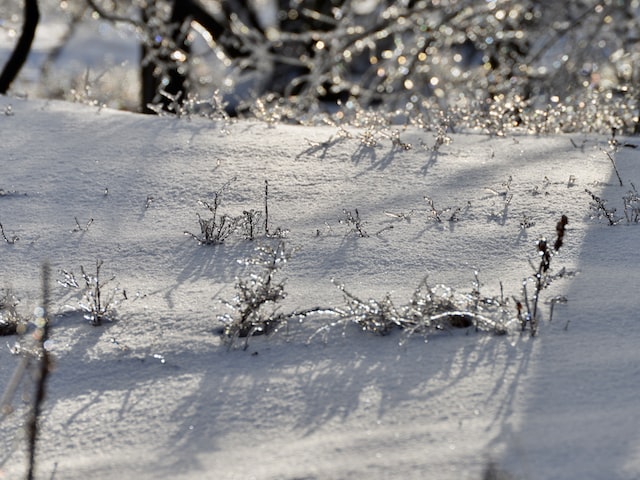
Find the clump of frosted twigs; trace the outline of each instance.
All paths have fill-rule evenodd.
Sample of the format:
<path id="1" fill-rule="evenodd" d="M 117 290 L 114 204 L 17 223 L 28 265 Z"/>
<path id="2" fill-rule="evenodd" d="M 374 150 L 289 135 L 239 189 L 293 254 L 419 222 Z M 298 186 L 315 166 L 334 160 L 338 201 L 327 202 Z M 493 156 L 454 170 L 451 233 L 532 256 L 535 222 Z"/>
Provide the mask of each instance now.
<path id="1" fill-rule="evenodd" d="M 115 297 L 117 289 L 106 290 L 107 284 L 116 278 L 113 276 L 105 281 L 101 277 L 101 268 L 103 264 L 103 260 L 96 260 L 95 274 L 90 274 L 86 272 L 83 266 L 80 267 L 82 280 L 80 284 L 73 273 L 61 269 L 63 279 L 58 281 L 59 284 L 67 288 L 79 289 L 83 292 L 78 304 L 84 313 L 84 318 L 89 321 L 92 326 L 100 326 L 106 321 L 111 321 L 114 315 Z"/>
<path id="2" fill-rule="evenodd" d="M 564 242 L 566 227 L 568 223 L 567 215 L 563 215 L 556 225 L 556 239 L 551 247 L 547 238 L 541 238 L 537 243 L 538 256 L 540 260 L 533 277 L 523 280 L 523 301 L 517 301 L 518 320 L 520 320 L 521 330 L 524 331 L 529 328 L 532 336 L 536 335 L 538 328 L 539 319 L 538 306 L 541 291 L 549 285 L 556 276 L 551 273 L 551 260 L 558 252 Z M 534 292 L 532 298 L 528 298 L 527 285 L 531 280 L 534 284 Z"/>
<path id="3" fill-rule="evenodd" d="M 339 325 L 345 328 L 350 324 L 355 324 L 363 331 L 379 335 L 386 335 L 398 329 L 404 333 L 402 343 L 417 334 L 426 338 L 432 333 L 473 327 L 477 330 L 503 334 L 507 332 L 511 323 L 504 298 L 481 297 L 479 290 L 479 282 L 470 294 L 460 294 L 449 288 L 442 285 L 430 286 L 425 279 L 418 286 L 407 304 L 396 306 L 388 294 L 380 301 L 373 299 L 364 300 L 345 289 L 344 285 L 336 284 L 345 297 L 346 307 L 331 309 L 331 313 L 338 318 L 317 330 L 310 338 L 320 335 L 325 339 L 331 330 Z"/>
<path id="4" fill-rule="evenodd" d="M 188 231 L 183 232 L 198 241 L 200 245 L 216 245 L 221 244 L 235 232 L 239 230 L 243 238 L 249 240 L 255 240 L 260 233 L 269 238 L 284 238 L 288 231 L 278 227 L 274 231 L 270 231 L 269 214 L 268 190 L 269 184 L 265 179 L 264 200 L 264 211 L 258 211 L 253 209 L 245 210 L 238 216 L 219 213 L 219 208 L 222 202 L 222 194 L 236 178 L 234 178 L 223 186 L 219 191 L 214 192 L 213 202 L 198 201 L 198 203 L 211 212 L 208 218 L 204 218 L 197 214 L 201 233 L 195 234 Z"/>
<path id="5" fill-rule="evenodd" d="M 315 308 L 285 313 L 277 312 L 280 302 L 286 298 L 285 281 L 276 278 L 279 270 L 285 266 L 294 252 L 286 248 L 285 242 L 281 240 L 275 247 L 265 245 L 256 247 L 254 256 L 243 262 L 247 265 L 260 267 L 261 271 L 257 273 L 252 273 L 247 279 L 237 279 L 235 287 L 237 293 L 232 300 L 224 303 L 231 311 L 217 317 L 223 324 L 223 337 L 230 348 L 236 343 L 239 338 L 245 338 L 244 349 L 248 347 L 249 338 L 255 335 L 270 334 L 286 326 L 290 320 L 302 320 L 313 313 L 323 313 L 325 309 Z"/>
<path id="6" fill-rule="evenodd" d="M 461 213 L 463 213 L 463 208 L 458 206 L 456 207 L 449 207 L 442 209 L 437 209 L 434 203 L 433 199 L 427 196 L 423 196 L 424 200 L 428 203 L 430 210 L 430 217 L 438 223 L 442 223 L 444 221 L 452 222 L 456 222 L 460 220 Z M 472 204 L 468 201 L 464 211 L 468 211 Z"/>
<path id="7" fill-rule="evenodd" d="M 17 334 L 20 326 L 26 324 L 26 321 L 22 319 L 17 310 L 17 306 L 19 302 L 18 298 L 9 290 L 3 290 L 0 299 L 0 336 Z"/>
<path id="8" fill-rule="evenodd" d="M 351 227 L 348 233 L 353 233 L 362 238 L 369 237 L 369 235 L 364 227 L 365 222 L 361 218 L 358 209 L 356 208 L 353 214 L 350 210 L 343 209 L 344 219 L 339 221 Z"/>
<path id="9" fill-rule="evenodd" d="M 204 218 L 197 214 L 200 230 L 200 234 L 196 234 L 186 231 L 184 233 L 194 238 L 202 245 L 214 245 L 223 243 L 235 230 L 238 224 L 239 219 L 225 214 L 219 215 L 218 210 L 222 201 L 222 192 L 229 186 L 228 182 L 221 190 L 214 192 L 213 203 L 202 201 L 197 202 L 211 212 L 209 218 Z"/>
<path id="10" fill-rule="evenodd" d="M 606 205 L 607 201 L 603 199 L 588 189 L 585 189 L 585 192 L 591 197 L 592 201 L 590 205 L 590 209 L 594 212 L 597 218 L 605 218 L 610 226 L 615 225 L 620 222 L 621 218 L 616 215 L 616 208 L 608 208 Z"/>
<path id="11" fill-rule="evenodd" d="M 555 279 L 566 275 L 564 269 L 555 275 L 551 270 L 551 261 L 563 245 L 568 219 L 564 214 L 556 225 L 556 240 L 552 243 L 543 238 L 538 241 L 537 248 L 540 261 L 533 276 L 523 282 L 523 300 L 516 299 L 516 310 L 512 308 L 500 285 L 500 296 L 485 296 L 480 291 L 480 281 L 476 272 L 472 291 L 465 293 L 460 293 L 444 285 L 430 285 L 426 279 L 420 283 L 407 303 L 397 305 L 388 293 L 382 300 L 363 299 L 346 289 L 344 285 L 334 282 L 344 297 L 345 305 L 341 307 L 323 308 L 319 307 L 283 313 L 278 311 L 280 304 L 286 297 L 284 280 L 276 280 L 277 272 L 291 259 L 292 251 L 286 249 L 283 240 L 276 247 L 262 246 L 256 248 L 256 254 L 244 263 L 261 267 L 261 272 L 251 274 L 249 278 L 236 280 L 236 296 L 230 302 L 223 302 L 232 312 L 217 317 L 223 324 L 222 334 L 230 347 L 240 338 L 246 338 L 244 348 L 248 347 L 248 339 L 255 335 L 267 334 L 286 328 L 292 320 L 303 321 L 313 314 L 332 319 L 315 330 L 308 341 L 318 336 L 326 341 L 330 332 L 336 328 L 346 329 L 350 325 L 356 325 L 360 330 L 382 336 L 398 331 L 403 333 L 401 344 L 417 334 L 427 339 L 433 333 L 458 329 L 471 329 L 503 335 L 519 325 L 523 332 L 529 327 L 532 336 L 536 334 L 538 326 L 538 304 L 541 292 Z M 530 298 L 526 287 L 529 282 L 534 282 L 534 293 Z M 564 303 L 565 297 L 556 297 L 551 304 Z"/>

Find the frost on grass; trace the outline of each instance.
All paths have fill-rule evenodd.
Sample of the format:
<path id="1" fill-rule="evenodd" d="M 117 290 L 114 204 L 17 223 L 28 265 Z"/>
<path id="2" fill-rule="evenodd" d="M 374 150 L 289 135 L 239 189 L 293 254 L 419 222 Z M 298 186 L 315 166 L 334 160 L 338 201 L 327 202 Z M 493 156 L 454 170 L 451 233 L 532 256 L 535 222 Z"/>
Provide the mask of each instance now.
<path id="1" fill-rule="evenodd" d="M 397 330 L 403 332 L 402 344 L 415 335 L 419 335 L 426 339 L 433 333 L 473 327 L 477 330 L 502 334 L 507 333 L 514 320 L 509 314 L 508 301 L 502 297 L 485 297 L 480 294 L 480 285 L 477 275 L 473 290 L 468 293 L 458 293 L 453 289 L 444 285 L 431 286 L 425 277 L 414 291 L 412 296 L 406 304 L 396 305 L 388 294 L 381 300 L 371 299 L 364 300 L 346 289 L 344 285 L 334 282 L 344 295 L 345 306 L 330 310 L 338 319 L 317 329 L 309 340 L 319 335 L 326 341 L 330 332 L 337 327 L 346 328 L 349 324 L 354 324 L 363 331 L 383 336 Z"/>

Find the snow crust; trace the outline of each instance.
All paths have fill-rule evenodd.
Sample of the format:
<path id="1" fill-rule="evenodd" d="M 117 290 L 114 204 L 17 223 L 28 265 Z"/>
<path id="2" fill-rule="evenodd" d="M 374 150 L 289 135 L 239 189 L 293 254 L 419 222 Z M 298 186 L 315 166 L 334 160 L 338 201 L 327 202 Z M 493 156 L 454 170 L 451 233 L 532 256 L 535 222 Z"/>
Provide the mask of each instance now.
<path id="1" fill-rule="evenodd" d="M 640 327 L 638 291 L 638 224 L 609 226 L 591 217 L 586 187 L 620 209 L 631 182 L 640 182 L 637 149 L 623 148 L 614 156 L 624 184 L 621 188 L 606 155 L 607 139 L 589 135 L 555 136 L 452 134 L 452 143 L 433 152 L 434 133 L 397 126 L 410 151 L 398 147 L 380 130 L 376 147 L 364 146 L 361 130 L 345 126 L 349 139 L 334 127 L 275 126 L 245 120 L 225 126 L 207 121 L 150 117 L 71 104 L 0 98 L 0 110 L 10 105 L 12 115 L 1 116 L 0 224 L 19 241 L 1 244 L 0 288 L 11 288 L 21 299 L 20 310 L 27 316 L 40 301 L 40 264 L 49 261 L 55 274 L 104 261 L 103 270 L 129 297 L 117 306 L 116 321 L 97 328 L 87 324 L 70 292 L 56 286 L 50 350 L 56 361 L 44 406 L 38 450 L 38 478 L 155 479 L 478 479 L 491 461 L 514 478 L 595 479 L 635 479 L 640 477 Z M 569 219 L 565 244 L 551 266 L 579 274 L 556 281 L 542 294 L 543 323 L 536 339 L 516 332 L 500 337 L 471 331 L 450 331 L 398 345 L 401 336 L 377 337 L 352 329 L 330 331 L 327 343 L 308 337 L 329 320 L 315 317 L 272 336 L 251 339 L 248 350 L 226 348 L 215 331 L 223 300 L 232 299 L 234 280 L 252 273 L 242 262 L 263 239 L 248 241 L 236 236 L 217 246 L 200 246 L 183 231 L 197 232 L 198 199 L 207 201 L 228 181 L 220 211 L 235 215 L 264 206 L 264 180 L 269 180 L 269 224 L 287 230 L 286 243 L 298 249 L 282 274 L 287 278 L 285 309 L 342 305 L 342 294 L 330 281 L 334 279 L 362 298 L 382 299 L 387 292 L 401 304 L 426 275 L 432 283 L 470 292 L 477 270 L 485 295 L 519 296 L 523 279 L 533 273 L 528 260 L 536 261 L 535 243 L 541 236 L 554 237 L 556 220 L 564 213 Z M 14 412 L 2 420 L 2 477 L 22 478 L 27 454 L 21 426 L 28 405 L 17 397 Z M 17 337 L 4 337 L 0 350 L 0 385 L 6 386 L 20 359 L 10 351 Z M 344 210 L 358 212 L 370 237 L 358 237 L 344 221 Z M 425 195 L 441 210 L 461 208 L 457 221 L 435 221 Z M 569 302 L 556 305 L 549 323 L 549 299 L 564 294 Z"/>

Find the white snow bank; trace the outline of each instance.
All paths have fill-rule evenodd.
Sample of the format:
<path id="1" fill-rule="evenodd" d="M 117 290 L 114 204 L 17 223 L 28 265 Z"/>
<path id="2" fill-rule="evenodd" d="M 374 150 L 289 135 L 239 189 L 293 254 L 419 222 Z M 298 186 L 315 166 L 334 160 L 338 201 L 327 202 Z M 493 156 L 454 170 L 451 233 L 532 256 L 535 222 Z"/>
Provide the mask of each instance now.
<path id="1" fill-rule="evenodd" d="M 97 258 L 104 260 L 103 270 L 130 298 L 118 305 L 117 322 L 96 328 L 85 323 L 70 292 L 56 286 L 51 350 L 57 365 L 50 379 L 38 450 L 38 478 L 156 479 L 429 478 L 478 479 L 489 460 L 524 478 L 632 479 L 640 476 L 638 311 L 637 270 L 638 225 L 609 226 L 589 217 L 590 189 L 621 209 L 622 197 L 640 176 L 636 150 L 625 148 L 615 156 L 625 187 L 619 187 L 605 153 L 606 139 L 589 136 L 513 136 L 497 138 L 471 134 L 454 134 L 452 143 L 433 153 L 434 133 L 402 128 L 399 138 L 413 147 L 406 152 L 378 131 L 376 147 L 364 146 L 358 130 L 346 127 L 352 138 L 341 137 L 335 127 L 268 126 L 250 121 L 227 125 L 134 115 L 67 104 L 0 98 L 0 110 L 11 104 L 13 115 L 0 117 L 2 154 L 0 221 L 13 244 L 1 242 L 0 288 L 11 288 L 22 300 L 20 308 L 26 315 L 39 300 L 39 265 L 48 259 L 53 271 L 91 269 Z M 359 297 L 381 299 L 387 291 L 397 303 L 406 302 L 422 278 L 470 292 L 477 269 L 484 295 L 498 295 L 501 281 L 507 297 L 518 296 L 540 235 L 553 236 L 561 213 L 569 217 L 566 242 L 551 267 L 581 272 L 576 278 L 559 280 L 542 294 L 543 315 L 548 319 L 550 298 L 566 294 L 569 303 L 556 305 L 552 322 L 545 321 L 537 338 L 516 334 L 499 337 L 469 331 L 444 333 L 398 346 L 399 335 L 382 338 L 340 327 L 330 333 L 328 344 L 305 340 L 328 319 L 315 318 L 269 338 L 253 338 L 247 351 L 226 349 L 214 331 L 222 300 L 232 299 L 234 279 L 252 271 L 237 261 L 249 257 L 256 243 L 236 236 L 217 246 L 200 246 L 183 231 L 198 233 L 197 213 L 206 214 L 197 200 L 211 201 L 213 193 L 231 180 L 220 209 L 230 215 L 263 208 L 265 179 L 269 182 L 269 222 L 288 231 L 286 243 L 298 249 L 284 271 L 289 296 L 280 309 L 341 306 L 342 294 L 330 281 L 333 277 Z M 25 470 L 25 449 L 19 427 L 26 407 L 14 399 L 15 412 L 1 421 L 5 478 L 19 478 Z M 19 359 L 5 346 L 0 351 L 0 385 L 6 385 Z M 343 220 L 357 208 L 369 237 L 360 238 Z M 430 197 L 443 222 L 437 222 L 425 197 Z M 457 222 L 448 220 L 458 207 Z"/>

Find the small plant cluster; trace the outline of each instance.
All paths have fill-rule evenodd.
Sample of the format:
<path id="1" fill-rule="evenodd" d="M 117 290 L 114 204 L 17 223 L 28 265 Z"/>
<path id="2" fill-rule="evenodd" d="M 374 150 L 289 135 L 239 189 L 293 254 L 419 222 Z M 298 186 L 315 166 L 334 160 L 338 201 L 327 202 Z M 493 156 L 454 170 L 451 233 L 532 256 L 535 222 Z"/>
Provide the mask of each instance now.
<path id="1" fill-rule="evenodd" d="M 114 318 L 117 288 L 106 290 L 106 286 L 115 279 L 115 275 L 111 277 L 106 281 L 101 278 L 101 269 L 103 264 L 103 260 L 96 260 L 95 273 L 89 275 L 82 266 L 80 267 L 82 280 L 79 283 L 73 272 L 62 270 L 63 279 L 57 282 L 65 288 L 77 289 L 81 291 L 81 297 L 78 303 L 84 313 L 84 317 L 92 326 L 100 326 L 105 322 L 110 321 Z M 122 297 L 126 299 L 124 292 Z"/>
<path id="2" fill-rule="evenodd" d="M 396 331 L 403 331 L 403 343 L 417 334 L 426 338 L 434 332 L 473 328 L 478 331 L 506 334 L 515 325 L 519 325 L 521 331 L 530 330 L 532 337 L 537 333 L 539 321 L 539 302 L 542 291 L 555 279 L 566 275 L 564 269 L 555 275 L 551 269 L 552 258 L 557 255 L 564 242 L 568 219 L 564 214 L 556 225 L 556 240 L 551 244 L 545 237 L 536 242 L 539 262 L 534 268 L 534 274 L 523 281 L 523 300 L 515 299 L 516 304 L 515 311 L 505 296 L 501 285 L 499 296 L 485 296 L 480 291 L 480 281 L 476 272 L 472 291 L 465 293 L 460 293 L 444 285 L 431 286 L 425 278 L 414 291 L 412 297 L 406 304 L 396 305 L 388 293 L 382 300 L 370 299 L 364 300 L 346 289 L 344 285 L 334 282 L 344 296 L 345 307 L 329 308 L 318 307 L 285 313 L 277 311 L 281 303 L 286 297 L 285 280 L 276 280 L 277 273 L 290 259 L 294 252 L 286 249 L 283 240 L 275 246 L 261 246 L 256 248 L 256 255 L 244 264 L 259 266 L 262 271 L 250 275 L 249 279 L 239 279 L 236 283 L 236 294 L 232 300 L 224 303 L 232 312 L 217 316 L 223 325 L 222 334 L 230 348 L 240 338 L 245 338 L 244 349 L 248 346 L 249 338 L 255 335 L 270 334 L 288 326 L 291 320 L 302 321 L 312 315 L 321 315 L 332 320 L 314 331 L 309 340 L 319 336 L 326 340 L 330 332 L 339 326 L 344 330 L 349 325 L 355 325 L 362 331 L 384 336 Z M 566 297 L 555 297 L 551 302 L 551 308 L 557 303 L 565 303 Z M 531 281 L 534 285 L 534 294 L 529 296 L 527 286 Z"/>
<path id="3" fill-rule="evenodd" d="M 357 208 L 352 212 L 343 208 L 344 219 L 340 220 L 340 222 L 350 227 L 348 234 L 352 233 L 362 238 L 369 237 L 369 235 L 364 227 L 365 223 L 361 218 Z"/>
<path id="4" fill-rule="evenodd" d="M 450 222 L 459 222 L 461 214 L 467 211 L 471 208 L 471 202 L 467 202 L 466 207 L 455 206 L 457 207 L 448 207 L 441 209 L 436 208 L 435 204 L 432 198 L 428 196 L 423 196 L 429 207 L 431 218 L 438 223 L 443 223 L 443 221 Z"/>
<path id="5" fill-rule="evenodd" d="M 260 268 L 261 272 L 251 274 L 247 279 L 238 279 L 235 286 L 236 294 L 232 300 L 224 303 L 231 311 L 217 317 L 223 324 L 223 335 L 230 347 L 240 338 L 246 338 L 244 349 L 248 346 L 249 337 L 256 335 L 269 334 L 288 324 L 293 319 L 301 320 L 314 313 L 321 313 L 323 309 L 316 308 L 286 313 L 276 313 L 281 301 L 286 298 L 285 281 L 276 278 L 278 273 L 287 263 L 293 254 L 293 250 L 287 249 L 284 241 L 280 240 L 276 246 L 265 245 L 256 247 L 254 256 L 243 263 Z"/>
<path id="6" fill-rule="evenodd" d="M 551 260 L 559 251 L 563 244 L 568 220 L 567 216 L 563 215 L 556 225 L 556 238 L 552 246 L 546 238 L 541 238 L 537 243 L 538 256 L 540 261 L 536 268 L 534 267 L 535 272 L 533 276 L 528 278 L 523 281 L 523 300 L 516 303 L 519 321 L 521 326 L 521 330 L 525 331 L 528 327 L 532 336 L 536 335 L 539 323 L 538 305 L 542 290 L 548 287 L 553 280 L 559 276 L 565 275 L 562 271 L 557 275 L 553 275 L 551 269 Z M 534 290 L 533 297 L 529 298 L 527 291 L 527 284 L 532 281 L 534 285 Z"/>
<path id="7" fill-rule="evenodd" d="M 341 284 L 336 284 L 344 295 L 346 307 L 326 310 L 338 318 L 318 329 L 311 338 L 320 335 L 326 340 L 328 333 L 337 326 L 345 327 L 354 323 L 360 330 L 383 336 L 398 330 L 404 333 L 402 343 L 417 334 L 422 335 L 425 339 L 434 332 L 474 327 L 478 331 L 486 331 L 505 335 L 510 324 L 506 307 L 507 303 L 504 299 L 481 297 L 478 287 L 468 294 L 459 294 L 452 289 L 443 285 L 430 286 L 425 278 L 415 290 L 411 298 L 407 304 L 396 306 L 388 293 L 381 301 L 373 299 L 364 300 L 350 292 Z"/>
<path id="8" fill-rule="evenodd" d="M 591 217 L 599 219 L 604 218 L 610 226 L 614 226 L 626 220 L 627 224 L 635 224 L 640 223 L 640 196 L 634 184 L 630 183 L 631 189 L 622 197 L 624 212 L 624 217 L 618 216 L 616 207 L 607 207 L 607 200 L 597 195 L 589 189 L 584 190 L 591 197 L 590 210 L 593 212 Z"/>
<path id="9" fill-rule="evenodd" d="M 280 238 L 285 236 L 286 232 L 278 227 L 274 232 L 270 232 L 268 202 L 268 181 L 265 179 L 264 202 L 264 212 L 252 209 L 243 211 L 241 215 L 237 216 L 225 214 L 220 214 L 219 210 L 224 192 L 229 189 L 230 184 L 236 179 L 232 179 L 219 190 L 213 193 L 213 202 L 199 201 L 198 203 L 206 208 L 210 214 L 206 219 L 197 213 L 200 230 L 199 235 L 188 231 L 183 232 L 198 241 L 200 245 L 218 245 L 223 243 L 233 234 L 240 230 L 244 239 L 251 240 L 256 239 L 262 229 L 266 237 L 273 237 Z"/>
<path id="10" fill-rule="evenodd" d="M 147 108 L 156 114 L 162 116 L 172 116 L 178 118 L 204 117 L 213 121 L 220 120 L 226 125 L 231 124 L 231 119 L 226 109 L 228 104 L 224 99 L 219 89 L 215 90 L 209 99 L 203 99 L 196 93 L 188 93 L 184 99 L 181 91 L 174 95 L 162 89 L 158 92 L 162 101 L 147 104 Z"/>

